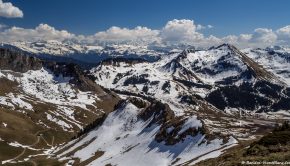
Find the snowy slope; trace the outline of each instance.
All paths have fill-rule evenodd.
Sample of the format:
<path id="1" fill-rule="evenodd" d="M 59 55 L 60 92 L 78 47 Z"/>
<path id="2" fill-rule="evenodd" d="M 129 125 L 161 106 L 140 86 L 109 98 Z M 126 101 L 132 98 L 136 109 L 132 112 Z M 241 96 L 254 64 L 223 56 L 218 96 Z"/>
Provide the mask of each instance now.
<path id="1" fill-rule="evenodd" d="M 96 109 L 95 102 L 100 99 L 96 95 L 89 92 L 84 92 L 74 89 L 69 83 L 70 78 L 59 76 L 55 76 L 52 72 L 47 69 L 43 68 L 35 71 L 31 70 L 25 73 L 15 73 L 11 71 L 1 71 L 1 75 L 0 78 L 4 78 L 17 82 L 22 94 L 16 93 L 9 93 L 4 96 L 0 96 L 0 104 L 3 106 L 7 106 L 13 109 L 17 107 L 27 110 L 34 111 L 33 106 L 35 102 L 45 103 L 49 103 L 56 107 L 57 111 L 55 112 L 52 110 L 46 112 L 47 120 L 52 121 L 58 125 L 65 130 L 72 130 L 74 125 L 80 129 L 82 128 L 82 123 L 75 119 L 75 111 L 76 107 L 86 110 L 88 110 L 87 106 L 90 106 Z M 94 112 L 93 110 L 90 111 Z"/>
<path id="2" fill-rule="evenodd" d="M 276 46 L 274 47 L 269 47 L 265 49 L 244 49 L 243 52 L 270 71 L 276 74 L 280 79 L 284 81 L 290 86 L 290 49 Z"/>
<path id="3" fill-rule="evenodd" d="M 100 157 L 90 162 L 88 165 L 104 165 L 108 164 L 124 166 L 133 165 L 151 165 L 166 166 L 171 164 L 176 165 L 180 164 L 197 157 L 209 153 L 216 157 L 221 154 L 223 150 L 237 143 L 235 139 L 231 137 L 225 144 L 222 139 L 218 139 L 207 141 L 204 135 L 200 133 L 196 134 L 194 137 L 188 136 L 181 142 L 178 143 L 173 146 L 167 145 L 163 142 L 158 143 L 153 139 L 160 128 L 160 125 L 156 124 L 147 127 L 151 120 L 145 121 L 139 119 L 138 114 L 142 111 L 132 104 L 127 102 L 128 103 L 123 103 L 123 106 L 114 112 L 110 113 L 100 128 L 93 131 L 79 140 L 74 141 L 65 146 L 69 148 L 67 149 L 59 155 L 63 160 L 79 158 L 81 163 L 93 157 L 98 152 L 105 152 Z M 182 133 L 190 128 L 194 128 L 201 127 L 201 123 L 197 119 L 191 118 L 186 121 L 179 132 Z M 207 159 L 206 155 L 203 159 Z"/>
<path id="4" fill-rule="evenodd" d="M 253 121 L 245 119 L 241 120 L 237 117 L 244 116 L 262 118 L 266 117 L 279 118 L 282 117 L 270 111 L 287 112 L 290 106 L 281 104 L 290 99 L 285 87 L 274 74 L 264 68 L 233 46 L 225 44 L 218 47 L 214 47 L 208 50 L 201 50 L 187 49 L 182 52 L 169 54 L 152 63 L 125 59 L 113 59 L 104 61 L 90 71 L 95 78 L 96 83 L 122 94 L 124 99 L 136 96 L 149 101 L 153 98 L 167 104 L 174 113 L 174 118 L 177 122 L 179 118 L 185 119 L 182 125 L 175 126 L 165 125 L 161 127 L 158 123 L 152 128 L 146 128 L 148 122 L 137 119 L 138 109 L 130 104 L 123 109 L 109 115 L 102 126 L 84 137 L 78 141 L 71 142 L 65 152 L 60 155 L 64 159 L 80 158 L 80 162 L 86 162 L 91 160 L 97 152 L 105 152 L 89 164 L 98 165 L 112 164 L 127 165 L 141 164 L 148 165 L 165 165 L 186 163 L 191 164 L 210 157 L 216 157 L 222 153 L 222 149 L 235 142 L 232 137 L 242 140 L 255 138 L 255 133 L 258 129 L 257 125 L 272 125 L 271 120 L 259 121 Z M 186 137 L 186 139 L 178 142 L 173 146 L 156 142 L 159 138 L 159 132 L 170 133 L 177 130 L 179 134 L 186 130 L 199 125 L 206 129 L 207 133 L 200 135 Z M 225 145 L 216 134 L 230 138 Z M 112 135 L 103 134 L 104 128 L 109 131 L 113 127 Z M 213 136 L 213 141 L 206 140 L 204 136 Z M 161 139 L 168 139 L 169 135 L 164 134 Z M 123 130 L 124 126 L 130 126 L 129 131 Z M 98 134 L 106 137 L 98 138 Z M 110 141 L 107 137 L 113 137 Z M 208 141 L 207 145 L 202 143 Z M 181 159 L 175 163 L 177 158 Z M 81 151 L 77 147 L 82 147 Z"/>
<path id="5" fill-rule="evenodd" d="M 226 44 L 206 50 L 187 49 L 183 51 L 173 51 L 167 54 L 155 52 L 150 52 L 145 46 L 121 45 L 114 45 L 105 47 L 91 46 L 83 46 L 50 41 L 34 43 L 21 43 L 16 47 L 31 53 L 58 56 L 71 56 L 106 55 L 105 59 L 95 67 L 85 73 L 72 65 L 53 63 L 34 67 L 35 62 L 23 64 L 27 59 L 16 58 L 15 62 L 9 64 L 11 57 L 7 55 L 5 63 L 0 65 L 6 69 L 12 66 L 14 70 L 21 66 L 30 66 L 23 72 L 18 72 L 11 70 L 0 70 L 0 81 L 8 81 L 13 87 L 0 90 L 0 103 L 1 107 L 29 116 L 39 114 L 35 119 L 40 118 L 36 123 L 46 129 L 53 129 L 57 128 L 57 132 L 63 132 L 76 139 L 63 141 L 38 153 L 69 163 L 88 165 L 104 165 L 108 164 L 117 165 L 164 165 L 194 164 L 202 160 L 219 156 L 227 149 L 237 144 L 239 140 L 252 139 L 260 132 L 260 128 L 271 128 L 275 123 L 276 119 L 289 119 L 290 101 L 290 88 L 283 84 L 280 80 L 287 82 L 287 79 L 282 79 L 288 71 L 281 73 L 282 65 L 287 71 L 288 64 L 286 50 L 281 50 L 274 53 L 264 50 L 246 50 L 240 51 L 233 46 Z M 128 58 L 129 54 L 135 56 L 151 55 L 159 59 L 151 62 L 144 60 Z M 23 143 L 9 141 L 8 145 L 27 146 Z M 271 54 L 275 56 L 274 60 L 268 60 Z M 118 103 L 119 97 L 125 100 Z M 4 122 L 5 126 L 12 124 Z M 1 140 L 6 140 L 0 135 Z"/>
<path id="6" fill-rule="evenodd" d="M 202 51 L 198 51 L 191 53 L 188 54 L 186 59 L 183 59 L 181 62 L 182 65 L 196 73 L 201 80 L 208 83 L 213 84 L 217 82 L 221 81 L 227 78 L 234 77 L 238 77 L 239 75 L 247 70 L 247 66 L 242 60 L 239 56 L 234 55 L 227 45 L 226 45 L 213 49 Z M 242 80 L 245 81 L 247 80 Z"/>
<path id="7" fill-rule="evenodd" d="M 96 83 L 101 85 L 107 88 L 139 94 L 156 98 L 170 105 L 177 115 L 183 115 L 187 109 L 180 103 L 183 96 L 195 94 L 203 98 L 209 96 L 213 91 L 227 86 L 235 88 L 241 87 L 250 86 L 249 94 L 255 93 L 262 99 L 265 92 L 256 92 L 255 86 L 260 86 L 266 82 L 281 85 L 279 78 L 275 77 L 272 73 L 266 70 L 234 47 L 230 45 L 225 44 L 218 47 L 207 50 L 186 50 L 180 53 L 175 53 L 164 56 L 163 55 L 159 61 L 151 63 L 139 61 L 121 60 L 114 59 L 106 61 L 100 64 L 95 68 L 90 71 L 96 79 Z M 193 109 L 198 110 L 200 106 L 196 105 Z M 271 99 L 272 102 L 277 99 Z"/>
<path id="8" fill-rule="evenodd" d="M 161 100 L 170 105 L 177 115 L 178 114 L 182 115 L 186 109 L 182 105 L 178 104 L 180 100 L 180 94 L 184 93 L 186 94 L 195 91 L 195 93 L 203 93 L 207 90 L 204 88 L 194 88 L 192 89 L 181 84 L 174 80 L 172 76 L 172 72 L 165 70 L 163 66 L 170 61 L 175 58 L 179 54 L 173 54 L 169 56 L 165 56 L 160 60 L 154 63 L 142 62 L 132 63 L 124 61 L 115 62 L 115 60 L 109 61 L 105 63 L 100 64 L 97 68 L 93 68 L 91 72 L 96 78 L 96 83 L 101 85 L 105 87 L 119 90 L 124 91 L 128 91 L 134 93 L 139 93 L 146 96 L 152 96 Z"/>
<path id="9" fill-rule="evenodd" d="M 40 156 L 47 155 L 47 153 L 61 144 L 65 143 L 84 129 L 90 124 L 95 122 L 102 118 L 107 112 L 111 112 L 115 104 L 118 102 L 119 98 L 108 91 L 103 91 L 102 88 L 94 84 L 83 72 L 78 70 L 78 66 L 54 63 L 46 63 L 38 59 L 24 56 L 16 52 L 0 49 L 0 115 L 1 132 L 0 130 L 1 146 L 6 147 L 0 150 L 2 164 L 7 163 L 15 163 L 19 162 L 20 166 L 24 162 L 36 156 Z"/>

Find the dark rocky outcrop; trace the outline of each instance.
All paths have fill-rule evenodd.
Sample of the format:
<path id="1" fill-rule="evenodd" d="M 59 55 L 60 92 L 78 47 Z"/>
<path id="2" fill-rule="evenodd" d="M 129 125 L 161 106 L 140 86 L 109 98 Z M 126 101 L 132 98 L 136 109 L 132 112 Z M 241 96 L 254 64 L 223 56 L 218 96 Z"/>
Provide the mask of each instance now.
<path id="1" fill-rule="evenodd" d="M 29 56 L 25 56 L 22 52 L 18 52 L 12 51 L 8 49 L 4 49 L 0 48 L 0 69 L 5 70 L 12 70 L 18 72 L 26 72 L 29 70 L 36 70 L 41 69 L 42 65 L 42 61 L 34 57 Z"/>
<path id="2" fill-rule="evenodd" d="M 248 110 L 256 110 L 259 112 L 266 111 L 264 112 L 273 111 L 277 111 L 280 109 L 288 110 L 290 106 L 288 103 L 290 103 L 290 96 L 285 94 L 281 93 L 283 86 L 277 85 L 267 81 L 262 80 L 255 83 L 244 83 L 239 86 L 235 85 L 223 86 L 218 88 L 210 93 L 205 99 L 216 107 L 222 110 L 227 107 L 236 108 L 240 108 Z"/>
<path id="3" fill-rule="evenodd" d="M 131 85 L 140 84 L 148 83 L 151 82 L 147 79 L 149 75 L 147 74 L 144 74 L 136 76 L 134 75 L 130 77 L 125 80 L 123 85 L 126 86 L 130 85 L 133 84 Z"/>
<path id="4" fill-rule="evenodd" d="M 150 124 L 146 127 L 150 127 L 157 124 L 161 126 L 159 130 L 156 134 L 154 139 L 158 142 L 163 142 L 167 145 L 173 145 L 184 140 L 187 136 L 191 136 L 193 137 L 197 135 L 199 133 L 204 133 L 204 128 L 189 128 L 183 132 L 179 133 L 182 128 L 183 124 L 186 122 L 186 118 L 182 117 L 177 117 L 167 104 L 165 104 L 159 101 L 153 101 L 149 106 L 142 110 L 138 117 L 145 121 L 146 121 L 150 119 Z M 173 129 L 169 132 L 168 133 L 169 128 Z"/>

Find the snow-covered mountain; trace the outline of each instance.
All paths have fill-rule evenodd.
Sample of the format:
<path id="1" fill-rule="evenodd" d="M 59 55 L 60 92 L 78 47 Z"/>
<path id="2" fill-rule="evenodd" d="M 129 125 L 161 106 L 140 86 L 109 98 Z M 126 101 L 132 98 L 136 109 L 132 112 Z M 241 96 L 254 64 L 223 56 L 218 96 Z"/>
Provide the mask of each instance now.
<path id="1" fill-rule="evenodd" d="M 25 159 L 29 159 L 29 155 L 42 155 L 46 154 L 60 144 L 70 139 L 83 129 L 88 125 L 101 119 L 108 112 L 112 111 L 114 104 L 118 102 L 119 98 L 109 92 L 105 92 L 102 88 L 95 84 L 76 66 L 42 61 L 36 58 L 22 55 L 18 53 L 3 49 L 0 49 L 0 119 L 1 123 L 0 140 L 1 147 L 7 150 L 0 151 L 2 164 L 16 162 Z"/>
<path id="2" fill-rule="evenodd" d="M 135 45 L 131 44 L 121 44 L 99 45 L 87 45 L 79 44 L 72 42 L 62 42 L 51 40 L 47 41 L 29 42 L 21 42 L 2 43 L 1 46 L 3 48 L 11 48 L 16 50 L 23 51 L 27 54 L 31 54 L 40 58 L 49 58 L 55 60 L 68 62 L 68 58 L 75 63 L 81 62 L 85 63 L 96 64 L 105 59 L 117 57 L 130 58 L 140 58 L 145 59 L 149 61 L 154 61 L 158 59 L 160 55 L 165 55 L 163 54 L 169 50 L 165 50 L 167 49 L 152 48 L 148 46 Z"/>
<path id="3" fill-rule="evenodd" d="M 122 91 L 126 91 L 147 96 L 152 96 L 161 100 L 169 104 L 178 105 L 185 95 L 190 95 L 195 94 L 208 101 L 212 101 L 211 104 L 217 104 L 222 108 L 232 105 L 238 106 L 244 109 L 258 111 L 263 109 L 262 105 L 268 108 L 279 100 L 280 96 L 269 96 L 265 90 L 261 91 L 258 87 L 267 85 L 270 89 L 275 88 L 282 89 L 286 86 L 286 82 L 281 81 L 277 76 L 268 71 L 231 45 L 221 45 L 221 46 L 204 51 L 186 50 L 181 53 L 171 54 L 167 56 L 163 56 L 159 61 L 151 63 L 139 61 L 119 60 L 115 59 L 104 61 L 97 67 L 92 69 L 91 72 L 96 78 L 96 83 L 109 88 Z M 226 98 L 232 94 L 227 94 L 228 89 L 234 91 L 236 88 L 237 94 L 245 92 L 250 96 L 262 101 L 258 108 L 257 103 L 253 103 L 249 108 L 249 103 L 242 104 L 244 99 L 238 99 L 234 102 Z M 175 110 L 177 115 L 185 112 L 181 104 L 180 108 Z M 212 100 L 213 96 L 215 100 L 219 99 L 218 102 Z"/>
<path id="4" fill-rule="evenodd" d="M 263 66 L 264 66 L 264 68 L 280 77 L 280 79 L 290 84 L 290 49 L 288 48 L 277 46 L 273 46 L 265 49 L 247 49 L 243 50 L 244 53 L 258 63 Z"/>
<path id="5" fill-rule="evenodd" d="M 180 53 L 172 53 L 155 62 L 151 62 L 123 59 L 111 59 L 104 61 L 90 71 L 95 78 L 95 82 L 121 95 L 126 101 L 121 104 L 122 106 L 108 116 L 101 127 L 78 140 L 73 141 L 57 150 L 61 160 L 68 160 L 75 162 L 74 158 L 79 158 L 81 163 L 88 163 L 92 165 L 104 165 L 108 164 L 129 165 L 139 164 L 148 165 L 187 165 L 194 164 L 201 160 L 218 156 L 226 149 L 236 145 L 239 141 L 255 138 L 260 127 L 273 125 L 273 119 L 289 118 L 289 85 L 282 81 L 274 74 L 264 68 L 233 46 L 225 44 L 208 50 L 201 50 L 188 49 Z M 161 112 L 157 111 L 155 100 L 165 105 Z M 106 134 L 105 129 L 112 129 L 111 134 Z M 248 118 L 240 119 L 241 115 Z M 145 112 L 147 118 L 142 118 Z"/>
<path id="6" fill-rule="evenodd" d="M 51 41 L 43 42 L 32 43 L 24 42 L 5 44 L 1 46 L 15 51 L 0 48 L 0 119 L 6 127 L 0 131 L 0 144 L 20 155 L 8 154 L 1 158 L 2 163 L 42 162 L 73 165 L 156 165 L 160 166 L 173 165 L 193 165 L 202 160 L 217 157 L 242 141 L 256 139 L 274 126 L 277 121 L 290 118 L 290 85 L 287 79 L 289 75 L 289 54 L 287 49 L 275 47 L 264 49 L 246 49 L 241 51 L 232 45 L 226 44 L 204 50 L 197 50 L 189 48 L 182 51 L 176 50 L 160 50 L 142 46 L 125 45 L 99 46 L 88 46 Z M 89 70 L 84 71 L 76 65 L 64 63 L 46 61 L 51 57 L 68 57 L 76 60 L 80 57 L 90 62 L 89 57 L 96 57 L 107 55 L 95 61 L 95 66 Z M 23 139 L 12 134 L 17 125 L 23 125 L 26 132 L 16 129 L 27 139 Z M 34 56 L 47 56 L 40 60 Z M 18 119 L 17 123 L 11 119 Z"/>

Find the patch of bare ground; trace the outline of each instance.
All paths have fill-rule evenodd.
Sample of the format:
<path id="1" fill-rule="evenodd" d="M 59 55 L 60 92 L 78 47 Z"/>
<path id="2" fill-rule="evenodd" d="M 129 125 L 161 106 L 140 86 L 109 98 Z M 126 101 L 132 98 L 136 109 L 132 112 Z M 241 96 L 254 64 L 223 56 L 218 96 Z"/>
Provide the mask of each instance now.
<path id="1" fill-rule="evenodd" d="M 226 166 L 239 165 L 243 165 L 242 163 L 247 161 L 254 162 L 282 162 L 289 161 L 290 157 L 290 128 L 287 123 L 286 128 L 284 124 L 280 127 L 276 127 L 272 132 L 264 133 L 264 136 L 252 140 L 244 141 L 240 141 L 239 145 L 226 150 L 225 153 L 220 156 L 219 157 L 202 161 L 196 164 L 198 166 L 212 166 L 221 165 Z"/>

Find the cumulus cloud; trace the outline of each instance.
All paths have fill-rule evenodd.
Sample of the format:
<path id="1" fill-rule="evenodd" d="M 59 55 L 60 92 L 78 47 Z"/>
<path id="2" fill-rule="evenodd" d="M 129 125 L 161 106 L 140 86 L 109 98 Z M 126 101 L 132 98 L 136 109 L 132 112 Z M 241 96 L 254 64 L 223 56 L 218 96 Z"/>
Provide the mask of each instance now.
<path id="1" fill-rule="evenodd" d="M 223 42 L 232 44 L 237 46 L 241 48 L 249 47 L 253 47 L 258 48 L 256 47 L 261 47 L 261 48 L 276 44 L 278 40 L 277 34 L 270 29 L 264 28 L 258 28 L 254 30 L 252 34 L 241 34 L 237 36 L 238 35 L 230 35 L 222 38 L 222 40 Z"/>
<path id="2" fill-rule="evenodd" d="M 283 27 L 277 30 L 277 34 L 282 36 L 283 37 L 290 38 L 290 25 Z"/>
<path id="3" fill-rule="evenodd" d="M 164 28 L 161 31 L 160 35 L 162 39 L 163 42 L 178 43 L 188 43 L 197 38 L 203 37 L 201 35 L 201 34 L 196 32 L 197 27 L 194 23 L 193 20 L 184 20 L 186 19 L 179 20 L 175 19 L 171 21 L 168 21 Z"/>
<path id="4" fill-rule="evenodd" d="M 18 27 L 12 27 L 3 31 L 4 32 L 0 32 L 0 41 L 4 42 L 8 42 L 19 41 L 19 40 L 24 41 L 28 41 L 47 40 L 56 40 L 61 41 L 75 37 L 75 35 L 68 32 L 69 31 L 61 30 L 57 30 L 53 27 L 50 26 L 46 24 L 41 24 L 34 29 L 26 29 Z"/>
<path id="5" fill-rule="evenodd" d="M 96 33 L 94 36 L 92 36 L 89 37 L 92 41 L 92 37 L 94 41 L 105 42 L 137 42 L 150 43 L 155 41 L 158 40 L 157 36 L 159 32 L 158 30 L 153 30 L 146 27 L 137 26 L 136 28 L 132 29 L 116 27 L 117 26 L 114 26 L 108 29 L 108 30 Z"/>
<path id="6" fill-rule="evenodd" d="M 273 29 L 261 28 L 257 28 L 259 29 L 255 29 L 254 33 L 251 38 L 252 42 L 263 43 L 273 44 L 275 43 L 277 39 L 277 35 L 271 30 Z"/>
<path id="7" fill-rule="evenodd" d="M 22 18 L 23 16 L 23 12 L 17 7 L 13 6 L 13 4 L 9 2 L 4 2 L 1 0 L 0 1 L 0 17 L 13 18 Z"/>
<path id="8" fill-rule="evenodd" d="M 289 47 L 290 43 L 290 25 L 286 26 L 281 28 L 276 31 L 277 35 L 280 40 L 279 41 L 278 40 L 279 44 L 284 45 L 288 45 Z"/>
<path id="9" fill-rule="evenodd" d="M 159 35 L 161 40 L 163 43 L 176 45 L 177 44 L 188 44 L 193 45 L 199 47 L 208 47 L 209 43 L 214 44 L 220 43 L 220 39 L 212 35 L 208 37 L 206 37 L 201 33 L 198 31 L 207 27 L 200 25 L 201 24 L 196 25 L 193 20 L 188 20 L 184 19 L 180 20 L 175 19 L 171 21 L 168 21 L 166 25 L 162 28 Z"/>
<path id="10" fill-rule="evenodd" d="M 256 28 L 252 33 L 236 35 L 230 35 L 222 37 L 217 37 L 213 35 L 206 36 L 200 30 L 205 28 L 209 29 L 214 27 L 210 25 L 204 26 L 197 24 L 192 20 L 183 19 L 181 20 L 174 19 L 166 23 L 164 27 L 156 30 L 146 27 L 138 26 L 132 29 L 113 26 L 107 30 L 98 32 L 93 35 L 86 36 L 73 34 L 65 30 L 59 30 L 47 24 L 41 24 L 33 29 L 26 29 L 19 27 L 8 27 L 0 28 L 0 42 L 23 41 L 53 40 L 63 41 L 68 40 L 76 41 L 76 42 L 89 44 L 108 43 L 132 43 L 158 45 L 181 45 L 179 44 L 191 45 L 197 47 L 204 47 L 206 48 L 224 43 L 228 43 L 233 44 L 241 48 L 250 47 L 264 47 L 277 44 L 290 46 L 290 25 L 286 26 L 274 31 L 272 29 L 264 28 Z"/>
<path id="11" fill-rule="evenodd" d="M 96 34 L 89 36 L 76 36 L 78 37 L 73 39 L 81 43 L 87 43 L 91 44 L 98 43 L 124 43 L 159 44 L 175 45 L 182 44 L 189 44 L 194 45 L 200 47 L 208 47 L 209 43 L 214 44 L 221 43 L 221 40 L 214 36 L 205 37 L 199 30 L 207 28 L 212 28 L 212 26 L 205 26 L 199 25 L 201 24 L 196 25 L 193 20 L 189 20 L 185 19 L 180 20 L 174 19 L 166 23 L 164 27 L 158 30 L 154 30 L 146 27 L 138 26 L 131 29 L 114 26 L 104 31 L 97 32 Z"/>

